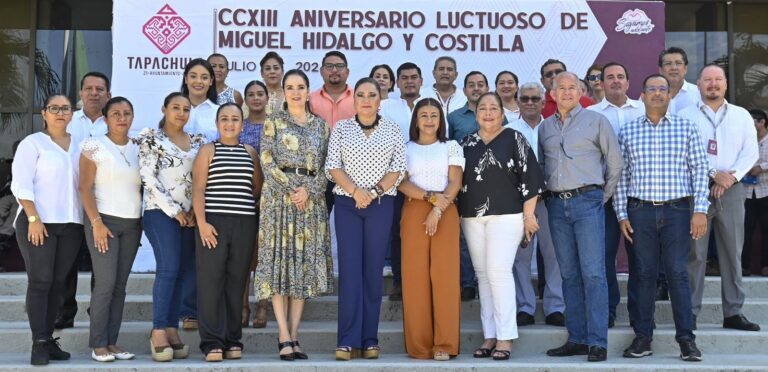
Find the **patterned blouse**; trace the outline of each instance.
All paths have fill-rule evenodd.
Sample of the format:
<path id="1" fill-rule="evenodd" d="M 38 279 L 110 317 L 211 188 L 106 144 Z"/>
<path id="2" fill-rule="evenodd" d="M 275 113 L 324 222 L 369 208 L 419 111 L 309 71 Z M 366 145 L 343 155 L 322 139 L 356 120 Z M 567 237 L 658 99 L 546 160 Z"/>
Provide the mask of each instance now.
<path id="1" fill-rule="evenodd" d="M 207 142 L 203 135 L 194 135 L 188 134 L 190 138 L 190 151 L 184 151 L 173 143 L 163 130 L 146 128 L 140 132 L 138 139 L 139 145 L 140 174 L 144 190 L 144 210 L 160 209 L 167 215 L 172 218 L 182 211 L 187 212 L 192 208 L 192 170 L 194 160 L 201 146 Z"/>
<path id="2" fill-rule="evenodd" d="M 268 115 L 279 112 L 283 109 L 284 97 L 282 92 L 277 92 L 273 91 L 268 93 L 268 101 L 265 107 L 265 111 Z"/>
<path id="3" fill-rule="evenodd" d="M 459 212 L 465 218 L 522 213 L 524 202 L 541 194 L 545 184 L 541 170 L 532 149 L 521 133 L 512 129 L 506 128 L 486 145 L 477 132 L 466 137 L 462 144 L 466 161 L 463 177 L 463 184 L 459 200 Z"/>
<path id="4" fill-rule="evenodd" d="M 236 102 L 235 97 L 235 92 L 234 88 L 227 86 L 222 92 L 217 95 L 217 103 L 218 105 L 222 105 L 226 103 L 234 103 Z"/>
<path id="5" fill-rule="evenodd" d="M 263 123 L 252 123 L 246 118 L 239 138 L 240 142 L 252 146 L 258 153 L 260 150 L 260 143 L 261 135 L 263 128 Z"/>

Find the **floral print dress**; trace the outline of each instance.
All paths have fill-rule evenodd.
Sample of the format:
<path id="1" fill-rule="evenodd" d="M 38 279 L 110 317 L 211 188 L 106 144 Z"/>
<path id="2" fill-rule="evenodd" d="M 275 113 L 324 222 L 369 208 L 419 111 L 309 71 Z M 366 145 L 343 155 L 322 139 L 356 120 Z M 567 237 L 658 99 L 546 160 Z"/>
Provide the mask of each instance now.
<path id="1" fill-rule="evenodd" d="M 255 275 L 255 289 L 259 299 L 267 299 L 276 294 L 302 299 L 316 297 L 332 291 L 333 285 L 331 248 L 325 194 L 327 183 L 323 171 L 329 136 L 328 125 L 319 117 L 309 114 L 307 124 L 299 126 L 286 111 L 279 111 L 267 117 L 263 127 L 260 146 L 260 157 L 264 180 L 260 203 L 260 224 L 258 238 L 258 264 Z M 306 211 L 301 211 L 291 202 L 289 193 L 298 187 L 304 187 L 309 194 Z M 282 171 L 286 168 L 304 168 L 315 173 L 311 176 Z"/>

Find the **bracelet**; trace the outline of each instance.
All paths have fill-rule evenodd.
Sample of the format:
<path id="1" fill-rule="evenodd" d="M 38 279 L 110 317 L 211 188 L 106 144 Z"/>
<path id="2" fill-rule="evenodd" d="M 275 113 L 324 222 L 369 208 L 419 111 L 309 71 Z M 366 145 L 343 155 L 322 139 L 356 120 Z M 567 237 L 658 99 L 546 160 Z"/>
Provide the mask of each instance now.
<path id="1" fill-rule="evenodd" d="M 534 215 L 524 215 L 523 217 L 523 221 L 527 220 L 525 219 L 529 219 L 531 218 L 536 219 L 536 216 Z"/>
<path id="2" fill-rule="evenodd" d="M 435 206 L 434 208 L 433 206 L 433 212 L 434 210 L 437 214 L 438 218 L 441 218 L 442 216 L 442 210 L 439 209 L 441 208 L 439 208 Z"/>
<path id="3" fill-rule="evenodd" d="M 92 219 L 91 222 L 92 225 L 95 224 L 96 221 L 102 220 L 102 218 L 100 215 L 99 217 Z"/>
<path id="4" fill-rule="evenodd" d="M 385 190 L 378 184 L 377 183 L 374 187 L 374 189 L 379 196 L 383 196 L 383 195 L 385 192 Z"/>

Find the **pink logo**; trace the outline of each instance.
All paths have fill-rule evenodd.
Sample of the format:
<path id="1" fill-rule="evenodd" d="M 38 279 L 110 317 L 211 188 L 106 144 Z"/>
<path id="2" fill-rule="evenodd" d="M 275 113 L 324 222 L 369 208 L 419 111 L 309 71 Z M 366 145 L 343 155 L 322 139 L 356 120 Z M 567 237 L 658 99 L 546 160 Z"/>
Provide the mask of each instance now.
<path id="1" fill-rule="evenodd" d="M 168 54 L 178 46 L 191 32 L 191 26 L 182 18 L 167 4 L 152 17 L 144 25 L 142 30 L 146 37 L 164 54 Z"/>
<path id="2" fill-rule="evenodd" d="M 636 35 L 649 34 L 655 26 L 643 10 L 639 9 L 625 11 L 621 18 L 617 20 L 615 31 L 618 32 L 622 32 L 626 34 L 632 34 Z"/>

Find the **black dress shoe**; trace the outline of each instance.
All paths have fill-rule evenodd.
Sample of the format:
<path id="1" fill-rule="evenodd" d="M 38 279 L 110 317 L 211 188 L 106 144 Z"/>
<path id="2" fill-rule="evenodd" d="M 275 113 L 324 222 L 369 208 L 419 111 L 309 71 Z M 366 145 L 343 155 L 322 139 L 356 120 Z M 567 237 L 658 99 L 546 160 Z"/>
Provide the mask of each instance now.
<path id="1" fill-rule="evenodd" d="M 587 355 L 589 352 L 589 347 L 584 344 L 578 344 L 571 342 L 567 342 L 567 343 L 557 348 L 548 350 L 546 353 L 548 356 L 557 357 L 562 357 L 578 355 Z"/>
<path id="2" fill-rule="evenodd" d="M 54 324 L 54 328 L 58 330 L 69 328 L 73 328 L 74 324 L 74 318 L 59 316 L 56 317 Z"/>
<path id="3" fill-rule="evenodd" d="M 607 352 L 606 348 L 601 347 L 597 346 L 591 346 L 590 345 L 588 355 L 588 359 L 587 357 L 588 362 L 596 362 L 605 361 L 607 358 Z"/>
<path id="4" fill-rule="evenodd" d="M 655 301 L 667 301 L 671 298 L 669 298 L 669 293 L 667 284 L 663 283 L 658 283 L 657 286 Z"/>
<path id="5" fill-rule="evenodd" d="M 651 348 L 651 341 L 649 338 L 642 336 L 636 336 L 633 341 L 631 345 L 623 351 L 623 357 L 628 358 L 640 358 L 654 354 Z"/>
<path id="6" fill-rule="evenodd" d="M 534 316 L 525 312 L 518 312 L 516 318 L 518 328 L 519 327 L 530 325 L 532 325 L 536 322 Z"/>
<path id="7" fill-rule="evenodd" d="M 608 323 L 608 327 L 609 329 L 614 327 L 615 325 L 615 319 L 613 317 L 609 317 Z"/>
<path id="8" fill-rule="evenodd" d="M 31 365 L 48 365 L 50 358 L 48 348 L 48 339 L 38 339 L 33 342 L 30 361 Z"/>
<path id="9" fill-rule="evenodd" d="M 388 297 L 389 301 L 402 301 L 402 287 L 398 286 L 394 286 L 396 287 L 393 287 L 392 291 Z"/>
<path id="10" fill-rule="evenodd" d="M 58 338 L 49 338 L 47 346 L 48 351 L 50 360 L 68 360 L 71 358 L 71 354 L 62 350 L 58 341 L 60 339 Z"/>
<path id="11" fill-rule="evenodd" d="M 758 324 L 751 322 L 743 315 L 739 314 L 724 319 L 723 324 L 723 328 L 727 328 L 748 331 L 759 331 L 760 327 Z"/>
<path id="12" fill-rule="evenodd" d="M 680 350 L 680 356 L 683 361 L 702 361 L 702 355 L 700 351 L 693 340 L 684 340 L 679 342 Z"/>
<path id="13" fill-rule="evenodd" d="M 473 287 L 463 287 L 461 291 L 461 301 L 465 301 L 463 302 L 474 300 L 476 297 L 476 289 Z"/>
<path id="14" fill-rule="evenodd" d="M 546 324 L 555 326 L 564 327 L 565 325 L 565 319 L 563 313 L 559 312 L 553 312 L 545 317 L 545 322 Z"/>

